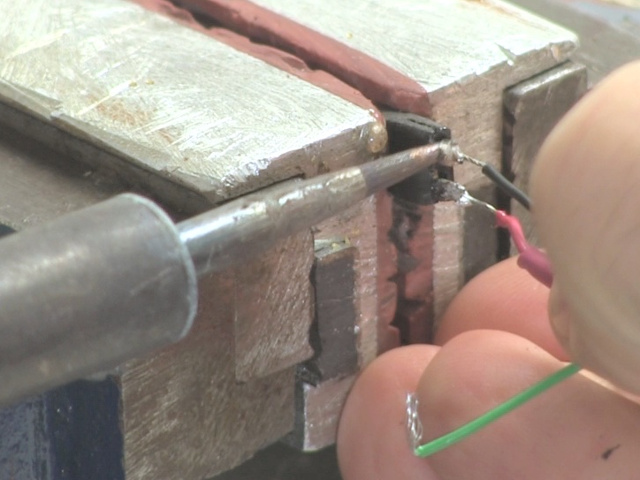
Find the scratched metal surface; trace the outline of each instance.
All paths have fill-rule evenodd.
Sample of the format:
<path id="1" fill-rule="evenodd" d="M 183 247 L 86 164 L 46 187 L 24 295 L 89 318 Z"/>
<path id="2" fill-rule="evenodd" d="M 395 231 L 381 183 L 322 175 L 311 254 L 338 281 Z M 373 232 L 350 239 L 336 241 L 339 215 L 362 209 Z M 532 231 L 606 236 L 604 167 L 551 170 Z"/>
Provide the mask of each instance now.
<path id="1" fill-rule="evenodd" d="M 551 56 L 562 57 L 571 46 L 571 38 L 565 30 L 500 1 L 446 0 L 399 0 L 392 2 L 381 0 L 357 0 L 348 9 L 342 8 L 343 0 L 324 0 L 320 9 L 318 2 L 311 0 L 256 0 L 255 2 L 311 27 L 368 54 L 418 81 L 432 94 L 453 83 L 460 82 L 506 64 L 518 62 L 522 56 L 541 50 L 548 51 Z"/>
<path id="2" fill-rule="evenodd" d="M 319 168 L 330 169 L 361 161 L 366 157 L 370 130 L 376 123 L 371 113 L 327 92 L 160 15 L 152 13 L 135 4 L 118 0 L 36 0 L 25 3 L 8 0 L 0 0 L 0 32 L 0 101 L 14 105 L 119 155 L 145 169 L 182 184 L 216 202 L 300 174 L 314 175 Z"/>
<path id="3" fill-rule="evenodd" d="M 257 450 L 275 442 L 293 429 L 295 366 L 249 382 L 237 382 L 234 364 L 235 277 L 227 273 L 211 275 L 201 281 L 198 314 L 191 331 L 182 341 L 149 356 L 132 360 L 125 365 L 120 379 L 121 421 L 123 448 L 124 480 L 172 479 L 189 480 L 203 480 L 236 466 L 251 457 Z"/>
<path id="4" fill-rule="evenodd" d="M 313 0 L 254 0 L 260 5 L 271 9 L 372 56 L 404 73 L 424 85 L 432 100 L 434 118 L 451 128 L 457 141 L 471 154 L 498 165 L 500 161 L 502 112 L 501 97 L 504 89 L 566 60 L 576 44 L 576 36 L 569 31 L 500 0 L 401 0 L 390 2 L 383 0 L 353 0 L 345 9 L 342 0 L 326 0 L 320 3 Z M 473 169 L 460 168 L 456 178 L 466 183 L 480 178 Z"/>
<path id="5" fill-rule="evenodd" d="M 636 0 L 572 0 L 568 2 L 576 10 L 603 21 L 615 28 L 622 30 L 640 39 L 640 1 Z"/>
<path id="6" fill-rule="evenodd" d="M 580 37 L 581 41 L 578 50 L 572 54 L 572 59 L 587 66 L 590 83 L 596 83 L 613 70 L 626 63 L 637 59 L 640 53 L 640 1 L 631 0 L 510 0 L 522 7 L 534 12 L 575 31 Z"/>

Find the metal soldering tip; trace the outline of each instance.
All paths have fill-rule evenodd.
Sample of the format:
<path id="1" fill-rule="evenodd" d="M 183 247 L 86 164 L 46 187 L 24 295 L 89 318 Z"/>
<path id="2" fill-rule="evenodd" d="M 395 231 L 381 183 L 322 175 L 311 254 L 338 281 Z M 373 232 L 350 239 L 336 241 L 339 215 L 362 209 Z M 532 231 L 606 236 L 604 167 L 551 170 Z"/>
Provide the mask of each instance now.
<path id="1" fill-rule="evenodd" d="M 437 164 L 447 164 L 455 160 L 456 156 L 452 142 L 446 141 L 419 147 L 390 155 L 368 163 L 358 167 L 367 184 L 369 195 L 402 181 L 412 175 Z"/>
<path id="2" fill-rule="evenodd" d="M 220 270 L 266 250 L 282 238 L 312 226 L 354 205 L 367 197 L 431 166 L 452 160 L 455 156 L 450 142 L 443 142 L 424 146 L 386 156 L 362 165 L 304 180 L 289 181 L 254 194 L 248 195 L 178 224 L 181 239 L 187 247 L 194 262 L 198 275 Z"/>

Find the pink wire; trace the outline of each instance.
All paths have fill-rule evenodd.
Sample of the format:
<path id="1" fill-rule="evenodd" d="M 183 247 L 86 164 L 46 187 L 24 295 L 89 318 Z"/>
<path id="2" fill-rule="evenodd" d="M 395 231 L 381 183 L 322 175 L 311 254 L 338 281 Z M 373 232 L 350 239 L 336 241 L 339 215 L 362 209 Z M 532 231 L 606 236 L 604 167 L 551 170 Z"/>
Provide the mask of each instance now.
<path id="1" fill-rule="evenodd" d="M 522 268 L 529 272 L 533 277 L 549 288 L 553 281 L 553 276 L 550 263 L 546 254 L 536 247 L 531 245 L 527 242 L 519 220 L 503 211 L 497 210 L 495 214 L 496 218 L 496 224 L 501 227 L 508 229 L 510 234 L 519 253 L 518 264 Z"/>
<path id="2" fill-rule="evenodd" d="M 523 253 L 526 249 L 530 247 L 526 239 L 519 221 L 516 217 L 512 216 L 501 210 L 497 210 L 495 213 L 496 219 L 496 224 L 501 227 L 508 229 L 510 234 L 519 253 Z"/>

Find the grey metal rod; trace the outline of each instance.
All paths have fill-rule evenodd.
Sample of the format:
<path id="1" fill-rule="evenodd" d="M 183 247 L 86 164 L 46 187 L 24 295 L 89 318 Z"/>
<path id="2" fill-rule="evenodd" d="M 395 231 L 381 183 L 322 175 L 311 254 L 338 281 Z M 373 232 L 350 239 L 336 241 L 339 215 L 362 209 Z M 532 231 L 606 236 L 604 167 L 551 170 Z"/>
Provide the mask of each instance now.
<path id="1" fill-rule="evenodd" d="M 450 142 L 442 142 L 413 149 L 384 157 L 361 166 L 353 167 L 305 180 L 292 181 L 240 199 L 177 224 L 181 240 L 187 246 L 199 276 L 226 268 L 250 255 L 256 255 L 274 245 L 278 240 L 298 231 L 308 228 L 344 210 L 374 193 L 390 186 L 432 165 L 455 157 L 455 151 Z"/>
<path id="2" fill-rule="evenodd" d="M 64 216 L 52 222 L 10 235 L 0 241 L 0 406 L 24 397 L 99 372 L 105 372 L 132 358 L 177 341 L 189 330 L 196 311 L 197 299 L 197 281 L 192 263 L 171 219 L 154 203 L 139 196 L 126 194 Z"/>
<path id="3" fill-rule="evenodd" d="M 190 328 L 197 306 L 197 275 L 218 271 L 258 254 L 282 238 L 313 225 L 342 211 L 368 196 L 442 160 L 456 158 L 450 143 L 441 143 L 402 152 L 366 164 L 306 180 L 290 181 L 256 194 L 247 196 L 176 225 L 155 203 L 135 195 L 125 194 L 42 225 L 8 236 L 0 241 L 0 406 L 25 396 L 114 367 L 126 360 L 179 340 Z"/>

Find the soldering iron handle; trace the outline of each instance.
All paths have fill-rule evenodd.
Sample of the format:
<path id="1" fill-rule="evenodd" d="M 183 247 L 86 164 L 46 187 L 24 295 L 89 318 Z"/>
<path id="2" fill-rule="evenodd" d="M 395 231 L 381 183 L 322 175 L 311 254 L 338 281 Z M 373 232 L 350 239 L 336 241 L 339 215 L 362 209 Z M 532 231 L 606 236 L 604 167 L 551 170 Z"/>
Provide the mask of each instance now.
<path id="1" fill-rule="evenodd" d="M 175 225 L 159 207 L 142 197 L 126 194 L 88 208 L 66 215 L 55 221 L 9 235 L 0 241 L 0 405 L 5 405 L 18 399 L 118 365 L 126 360 L 177 340 L 188 331 L 196 310 L 197 288 L 195 271 L 186 247 L 181 243 Z"/>

